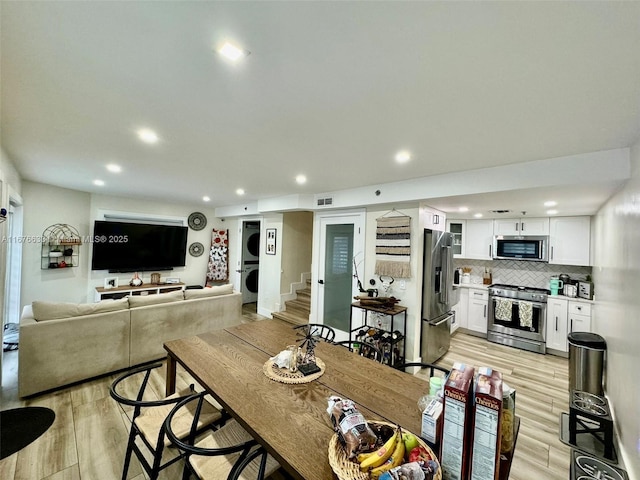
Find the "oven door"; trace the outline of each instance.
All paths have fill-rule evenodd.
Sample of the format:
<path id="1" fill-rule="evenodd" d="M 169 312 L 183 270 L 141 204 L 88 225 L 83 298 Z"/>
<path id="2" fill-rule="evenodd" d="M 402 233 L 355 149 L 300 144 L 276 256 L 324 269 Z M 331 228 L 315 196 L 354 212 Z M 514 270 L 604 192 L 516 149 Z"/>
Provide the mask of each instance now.
<path id="1" fill-rule="evenodd" d="M 546 334 L 546 303 L 538 302 L 523 301 L 490 295 L 489 300 L 488 330 L 494 332 L 542 342 L 545 342 Z"/>

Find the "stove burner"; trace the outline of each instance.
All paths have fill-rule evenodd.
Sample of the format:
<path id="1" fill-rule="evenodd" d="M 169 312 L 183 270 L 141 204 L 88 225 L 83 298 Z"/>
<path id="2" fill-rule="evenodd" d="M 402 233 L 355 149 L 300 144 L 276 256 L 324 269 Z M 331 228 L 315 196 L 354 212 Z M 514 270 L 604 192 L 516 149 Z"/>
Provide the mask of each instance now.
<path id="1" fill-rule="evenodd" d="M 615 468 L 593 457 L 582 455 L 575 457 L 575 463 L 582 471 L 588 475 L 587 477 L 583 476 L 577 477 L 580 479 L 616 480 L 625 480 L 622 474 L 618 472 Z"/>

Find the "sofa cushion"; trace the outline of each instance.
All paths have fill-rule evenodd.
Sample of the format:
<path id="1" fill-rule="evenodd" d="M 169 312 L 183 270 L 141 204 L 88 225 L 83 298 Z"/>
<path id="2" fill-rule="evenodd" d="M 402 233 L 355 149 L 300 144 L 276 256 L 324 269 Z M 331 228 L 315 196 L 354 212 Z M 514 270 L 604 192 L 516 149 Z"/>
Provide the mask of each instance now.
<path id="1" fill-rule="evenodd" d="M 233 293 L 233 284 L 226 284 L 219 286 L 206 287 L 202 289 L 192 289 L 184 291 L 184 296 L 186 300 L 200 298 L 229 294 Z"/>
<path id="2" fill-rule="evenodd" d="M 94 303 L 82 303 L 78 304 L 74 303 L 35 301 L 32 302 L 33 316 L 36 321 L 41 321 L 59 319 L 122 310 L 128 309 L 129 305 L 127 297 L 116 300 L 104 300 Z"/>
<path id="3" fill-rule="evenodd" d="M 133 295 L 128 297 L 130 308 L 133 308 L 142 306 L 175 302 L 184 300 L 184 295 L 182 290 L 165 293 L 142 296 L 140 295 Z"/>

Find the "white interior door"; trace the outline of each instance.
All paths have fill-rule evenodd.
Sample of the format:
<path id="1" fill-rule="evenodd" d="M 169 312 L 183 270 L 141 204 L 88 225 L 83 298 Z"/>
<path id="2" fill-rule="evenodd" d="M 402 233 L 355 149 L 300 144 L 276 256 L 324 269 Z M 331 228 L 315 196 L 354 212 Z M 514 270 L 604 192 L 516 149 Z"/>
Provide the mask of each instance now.
<path id="1" fill-rule="evenodd" d="M 312 317 L 316 323 L 322 323 L 330 326 L 336 330 L 336 340 L 344 340 L 349 338 L 349 326 L 350 306 L 353 301 L 353 297 L 358 292 L 356 279 L 354 277 L 354 256 L 363 257 L 364 246 L 365 213 L 360 211 L 330 214 L 319 214 L 316 219 L 316 227 L 314 231 L 314 246 L 317 245 L 315 260 L 314 277 L 312 285 L 315 292 L 316 301 L 311 303 L 317 307 L 312 310 Z"/>

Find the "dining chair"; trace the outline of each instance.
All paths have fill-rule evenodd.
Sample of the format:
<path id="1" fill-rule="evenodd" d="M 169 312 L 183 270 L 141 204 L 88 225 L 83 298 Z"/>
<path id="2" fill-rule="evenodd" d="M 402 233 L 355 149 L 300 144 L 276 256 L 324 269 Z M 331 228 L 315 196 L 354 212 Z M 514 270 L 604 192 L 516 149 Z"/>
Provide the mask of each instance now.
<path id="1" fill-rule="evenodd" d="M 443 367 L 436 365 L 428 363 L 418 362 L 410 362 L 401 364 L 396 368 L 403 370 L 409 367 L 419 367 L 422 369 L 429 369 L 429 378 L 433 377 L 436 371 L 441 372 L 443 377 L 447 377 L 451 371 Z"/>
<path id="2" fill-rule="evenodd" d="M 361 356 L 374 360 L 381 363 L 383 362 L 383 357 L 382 353 L 378 347 L 372 344 L 367 342 L 363 342 L 352 340 L 344 340 L 346 341 L 334 342 L 334 344 L 342 346 L 348 348 L 350 351 L 355 352 Z"/>
<path id="3" fill-rule="evenodd" d="M 309 334 L 322 338 L 325 342 L 332 343 L 335 337 L 335 330 L 331 327 L 327 325 L 321 324 L 311 323 L 307 323 L 309 324 L 304 324 L 293 327 L 296 330 L 302 332 L 305 336 Z"/>
<path id="4" fill-rule="evenodd" d="M 182 480 L 188 480 L 192 474 L 202 480 L 261 480 L 268 477 L 281 467 L 278 462 L 261 447 L 253 437 L 234 419 L 230 419 L 218 429 L 209 431 L 204 435 L 197 435 L 196 422 L 201 410 L 206 403 L 205 399 L 205 391 L 180 401 L 175 406 L 165 420 L 165 428 L 168 438 L 181 452 L 185 460 Z M 193 412 L 195 418 L 190 433 L 182 438 L 178 438 L 175 433 L 175 421 L 185 409 Z"/>
<path id="5" fill-rule="evenodd" d="M 123 468 L 122 479 L 126 480 L 132 454 L 135 454 L 151 480 L 157 479 L 159 472 L 180 460 L 182 455 L 176 455 L 163 463 L 163 454 L 171 444 L 164 427 L 164 422 L 174 406 L 183 399 L 188 398 L 195 393 L 194 384 L 168 397 L 159 399 L 149 399 L 154 395 L 147 391 L 151 371 L 163 365 L 159 363 L 155 363 L 130 370 L 116 379 L 110 386 L 110 394 L 112 398 L 122 405 L 133 407 L 133 412 Z M 201 410 L 196 427 L 200 430 L 222 422 L 227 415 L 216 408 L 209 402 L 205 402 Z M 194 415 L 185 409 L 175 421 L 173 436 L 178 437 L 183 437 L 190 433 L 194 419 Z M 141 447 L 140 443 L 144 445 L 153 458 L 152 464 L 147 460 Z M 134 397 L 127 396 L 124 392 L 128 391 L 132 392 L 138 390 Z M 135 442 L 138 437 L 142 442 Z M 139 386 L 134 385 L 139 381 Z"/>

